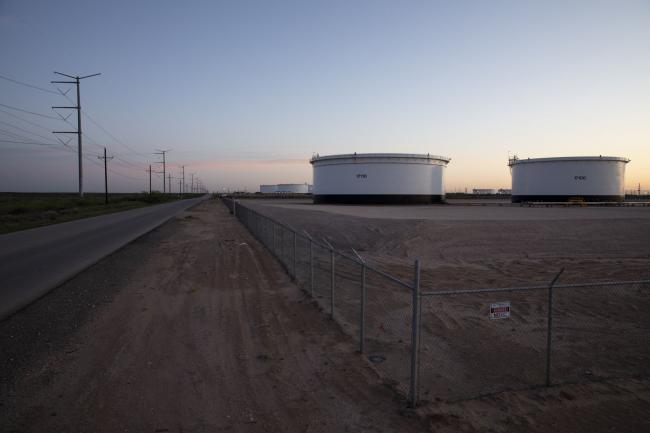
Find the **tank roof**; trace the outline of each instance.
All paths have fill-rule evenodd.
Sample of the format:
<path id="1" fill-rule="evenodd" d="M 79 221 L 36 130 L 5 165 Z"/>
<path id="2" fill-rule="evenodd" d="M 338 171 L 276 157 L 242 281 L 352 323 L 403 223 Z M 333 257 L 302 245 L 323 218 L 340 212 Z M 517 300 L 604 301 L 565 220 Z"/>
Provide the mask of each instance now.
<path id="1" fill-rule="evenodd" d="M 511 166 L 517 164 L 548 162 L 573 161 L 618 161 L 626 163 L 630 162 L 630 159 L 624 157 L 606 156 L 598 155 L 600 156 L 581 156 L 559 157 L 533 158 L 528 158 L 524 159 L 515 157 L 509 159 L 508 165 Z"/>
<path id="2" fill-rule="evenodd" d="M 352 154 L 342 154 L 321 156 L 317 154 L 311 158 L 310 163 L 312 163 L 319 161 L 328 161 L 350 159 L 374 159 L 378 158 L 387 159 L 420 159 L 440 161 L 447 163 L 452 160 L 450 158 L 436 155 L 428 154 L 391 153 L 354 153 Z"/>

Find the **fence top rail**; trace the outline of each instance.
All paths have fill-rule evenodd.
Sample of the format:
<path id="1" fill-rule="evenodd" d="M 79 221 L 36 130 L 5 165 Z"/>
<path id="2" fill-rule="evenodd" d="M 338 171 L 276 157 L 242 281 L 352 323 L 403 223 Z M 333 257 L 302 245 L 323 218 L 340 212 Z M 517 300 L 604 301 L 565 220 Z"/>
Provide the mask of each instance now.
<path id="1" fill-rule="evenodd" d="M 409 289 L 413 289 L 413 284 L 409 282 L 404 281 L 394 276 L 383 271 L 366 264 L 364 264 L 366 268 L 367 269 L 372 271 L 388 279 Z"/>
<path id="2" fill-rule="evenodd" d="M 421 292 L 421 296 L 438 296 L 451 295 L 468 294 L 489 293 L 504 292 L 527 291 L 549 289 L 550 285 L 548 284 L 543 285 L 520 287 L 498 288 L 461 289 L 435 291 Z M 644 279 L 642 280 L 616 281 L 611 281 L 587 283 L 565 284 L 557 284 L 553 285 L 553 289 L 560 289 L 577 288 L 611 286 L 623 286 L 637 284 L 650 284 L 650 279 Z"/>
<path id="3" fill-rule="evenodd" d="M 358 264 L 364 266 L 368 269 L 409 289 L 413 287 L 413 285 L 374 267 L 356 257 L 331 247 L 315 239 L 308 234 L 299 232 L 288 224 L 279 221 L 273 218 L 263 214 L 249 207 L 238 202 L 237 206 L 255 214 L 283 228 L 292 232 L 297 236 L 300 236 L 302 239 L 309 240 L 315 245 L 324 249 L 333 251 L 334 254 Z M 229 200 L 234 203 L 236 200 L 224 198 L 224 200 Z"/>

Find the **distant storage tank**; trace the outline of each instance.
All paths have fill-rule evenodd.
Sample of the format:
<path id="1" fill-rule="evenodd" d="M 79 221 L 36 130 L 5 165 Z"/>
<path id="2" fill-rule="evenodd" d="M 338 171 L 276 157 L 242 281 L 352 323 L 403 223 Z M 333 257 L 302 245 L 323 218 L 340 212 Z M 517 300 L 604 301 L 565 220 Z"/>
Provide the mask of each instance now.
<path id="1" fill-rule="evenodd" d="M 313 166 L 313 189 L 314 203 L 346 203 L 377 204 L 434 203 L 444 201 L 444 171 L 450 159 L 426 154 L 368 153 L 366 154 L 351 154 L 320 156 L 313 157 L 310 162 Z"/>
<path id="2" fill-rule="evenodd" d="M 277 185 L 260 185 L 260 193 L 273 193 L 277 192 Z"/>
<path id="3" fill-rule="evenodd" d="M 305 184 L 278 184 L 276 192 L 281 193 L 289 193 L 308 194 L 308 184 L 304 183 Z"/>
<path id="4" fill-rule="evenodd" d="M 473 194 L 478 195 L 493 195 L 497 194 L 497 189 L 487 188 L 474 188 L 473 190 Z"/>
<path id="5" fill-rule="evenodd" d="M 579 156 L 575 157 L 566 157 L 523 159 L 513 158 L 509 160 L 512 178 L 512 203 L 528 201 L 560 201 L 581 200 L 594 202 L 601 201 L 624 201 L 624 184 L 625 166 L 630 160 L 622 157 L 602 156 Z"/>

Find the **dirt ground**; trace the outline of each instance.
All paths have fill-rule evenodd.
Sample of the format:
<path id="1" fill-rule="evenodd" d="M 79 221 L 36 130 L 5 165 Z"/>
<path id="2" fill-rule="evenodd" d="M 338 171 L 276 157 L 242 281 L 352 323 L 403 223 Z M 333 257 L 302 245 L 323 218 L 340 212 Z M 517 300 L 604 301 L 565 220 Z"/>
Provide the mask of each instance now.
<path id="1" fill-rule="evenodd" d="M 104 260 L 0 325 L 0 345 L 3 355 L 0 388 L 0 432 L 402 432 L 426 430 L 425 422 L 405 409 L 405 402 L 383 383 L 368 361 L 356 353 L 351 339 L 295 287 L 272 256 L 215 200 L 194 208 Z"/>
<path id="2" fill-rule="evenodd" d="M 353 327 L 355 286 L 344 285 L 358 276 L 358 268 L 342 266 L 335 285 L 350 292 L 337 292 L 335 322 L 327 314 L 328 255 L 318 257 L 316 304 L 291 282 L 282 267 L 220 203 L 210 201 L 182 215 L 97 264 L 0 325 L 0 432 L 112 432 L 117 431 L 156 432 L 527 432 L 637 432 L 650 430 L 650 384 L 647 379 L 629 378 L 506 392 L 452 401 L 436 397 L 426 386 L 421 388 L 422 407 L 406 411 L 402 390 L 390 377 L 390 369 L 406 362 L 392 363 L 392 356 L 408 342 L 408 293 L 386 286 L 375 276 L 368 274 L 368 310 L 381 313 L 367 320 L 367 356 L 359 356 Z M 314 234 L 331 240 L 338 248 L 355 248 L 368 259 L 408 279 L 412 276 L 412 258 L 419 256 L 432 277 L 427 282 L 434 288 L 474 285 L 488 276 L 505 285 L 547 278 L 564 259 L 577 252 L 576 267 L 603 264 L 594 277 L 634 275 L 647 267 L 649 256 L 647 242 L 650 225 L 646 219 L 597 223 L 527 222 L 511 231 L 511 222 L 402 221 L 361 218 L 264 206 L 264 210 Z M 450 356 L 440 371 L 450 386 L 461 386 L 473 371 Z M 478 330 L 474 321 L 445 320 L 437 329 L 447 337 Z M 522 242 L 516 235 L 538 239 L 527 255 L 512 248 Z M 498 238 L 503 249 L 486 250 Z M 297 267 L 304 271 L 305 255 L 300 255 Z M 373 354 L 385 360 L 379 364 L 368 361 Z M 608 233 L 613 241 L 602 244 Z M 640 307 L 635 313 L 647 319 Z M 523 336 L 514 332 L 513 341 Z"/>
<path id="3" fill-rule="evenodd" d="M 315 239 L 326 238 L 338 249 L 350 252 L 353 247 L 370 263 L 399 276 L 412 279 L 413 262 L 417 257 L 422 261 L 422 290 L 489 287 L 509 287 L 549 282 L 561 268 L 566 268 L 560 282 L 585 282 L 609 280 L 628 280 L 650 275 L 650 207 L 554 208 L 509 206 L 355 206 L 311 205 L 303 200 L 248 200 L 251 206 L 300 230 L 306 229 Z"/>
<path id="4" fill-rule="evenodd" d="M 423 298 L 420 367 L 421 416 L 433 420 L 440 431 L 524 431 L 644 431 L 650 424 L 650 389 L 647 379 L 650 372 L 650 347 L 647 343 L 650 332 L 650 285 L 636 284 L 628 286 L 561 290 L 555 291 L 551 388 L 545 389 L 548 290 Z M 389 218 L 378 218 L 387 208 L 366 206 L 368 217 L 353 216 L 348 206 L 326 208 L 293 202 L 271 202 L 247 201 L 254 209 L 300 230 L 304 229 L 317 239 L 327 239 L 342 251 L 358 250 L 368 262 L 408 281 L 413 277 L 412 259 L 421 257 L 423 268 L 423 290 L 435 292 L 441 289 L 546 285 L 562 266 L 566 268 L 560 282 L 586 282 L 650 278 L 650 211 L 622 207 L 606 217 L 598 209 L 532 208 L 523 220 L 502 217 L 499 210 L 469 207 L 452 210 L 472 217 L 464 220 L 434 218 L 405 220 L 393 217 L 408 208 L 393 210 Z M 368 353 L 385 360 L 376 367 L 402 394 L 408 389 L 411 293 L 406 289 L 370 273 L 366 277 L 366 340 Z M 336 318 L 353 338 L 357 337 L 360 299 L 360 265 L 338 258 L 333 306 Z M 314 248 L 315 295 L 325 312 L 331 310 L 328 251 Z M 297 273 L 299 281 L 308 288 L 308 240 L 297 239 Z M 276 253 L 283 255 L 287 268 L 291 270 L 292 235 L 278 229 L 274 235 Z M 487 311 L 491 302 L 511 301 L 512 317 L 505 321 L 489 321 Z M 585 210 L 583 218 L 562 218 L 564 211 L 575 212 Z M 416 207 L 419 213 L 436 213 L 441 207 Z M 577 412 L 584 417 L 578 422 L 572 418 Z M 354 207 L 357 215 L 364 207 Z"/>

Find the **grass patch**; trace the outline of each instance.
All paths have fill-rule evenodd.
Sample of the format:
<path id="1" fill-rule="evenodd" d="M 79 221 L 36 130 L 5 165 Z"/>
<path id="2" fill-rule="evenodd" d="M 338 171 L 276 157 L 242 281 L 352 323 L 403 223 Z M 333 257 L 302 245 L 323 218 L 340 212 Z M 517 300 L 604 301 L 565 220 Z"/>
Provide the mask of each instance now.
<path id="1" fill-rule="evenodd" d="M 86 193 L 83 200 L 73 193 L 0 193 L 0 234 L 22 230 L 84 218 L 178 200 L 180 198 L 177 194 L 143 193 L 109 194 L 109 203 L 105 204 L 104 193 Z M 185 194 L 183 198 L 196 197 L 200 194 Z"/>

